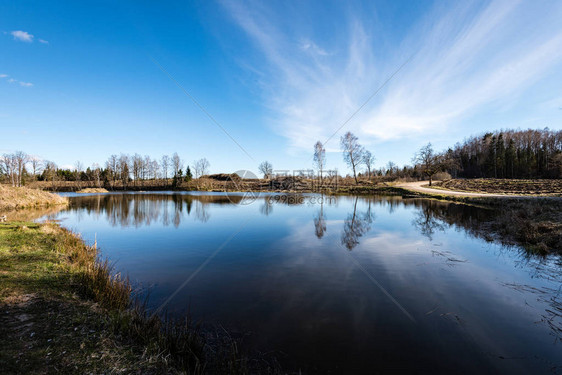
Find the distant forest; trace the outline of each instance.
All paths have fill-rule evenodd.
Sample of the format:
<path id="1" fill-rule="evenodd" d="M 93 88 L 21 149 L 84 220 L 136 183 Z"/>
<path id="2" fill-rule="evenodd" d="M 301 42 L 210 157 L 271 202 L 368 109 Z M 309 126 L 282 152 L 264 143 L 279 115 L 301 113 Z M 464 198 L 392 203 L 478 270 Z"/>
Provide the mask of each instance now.
<path id="1" fill-rule="evenodd" d="M 430 178 L 447 172 L 453 178 L 513 178 L 517 179 L 562 178 L 562 130 L 553 131 L 546 128 L 541 130 L 502 130 L 471 137 L 442 152 L 435 152 L 430 143 L 420 149 L 413 157 L 412 164 L 401 167 L 390 161 L 387 166 L 374 169 L 376 151 L 370 152 L 360 145 L 358 138 L 349 131 L 341 139 L 342 152 L 344 159 L 352 172 L 356 182 L 380 176 L 392 178 Z M 208 174 L 210 163 L 204 158 L 195 161 L 189 166 L 175 152 L 171 157 L 164 155 L 159 159 L 138 155 L 112 155 L 101 165 L 96 163 L 90 167 L 84 168 L 81 162 L 77 161 L 74 168 L 59 168 L 55 163 L 29 155 L 21 151 L 10 154 L 5 154 L 0 157 L 0 182 L 20 186 L 33 181 L 78 181 L 89 182 L 99 186 L 134 186 L 145 181 L 153 181 L 162 184 L 176 186 L 193 178 L 198 178 Z M 316 172 L 321 176 L 326 165 L 326 155 L 324 147 L 320 141 L 314 145 L 314 159 Z M 273 166 L 265 160 L 258 168 L 265 178 L 275 177 Z M 308 173 L 302 177 L 315 175 Z"/>
<path id="2" fill-rule="evenodd" d="M 547 128 L 543 130 L 516 130 L 499 131 L 469 138 L 462 143 L 456 144 L 454 148 L 448 150 L 445 154 L 446 158 L 450 159 L 454 162 L 449 166 L 448 171 L 453 177 L 481 178 L 562 178 L 562 131 L 552 131 Z"/>

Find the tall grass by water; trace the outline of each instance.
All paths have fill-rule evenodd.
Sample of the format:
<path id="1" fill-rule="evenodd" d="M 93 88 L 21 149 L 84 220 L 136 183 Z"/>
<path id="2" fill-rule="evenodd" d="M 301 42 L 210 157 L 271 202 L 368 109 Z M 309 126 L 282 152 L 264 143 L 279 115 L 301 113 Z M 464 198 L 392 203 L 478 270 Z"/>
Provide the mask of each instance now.
<path id="1" fill-rule="evenodd" d="M 48 337 L 47 341 L 60 339 L 61 352 L 70 368 L 76 365 L 100 370 L 98 362 L 92 362 L 90 357 L 97 355 L 84 349 L 84 342 L 77 346 L 67 337 L 76 330 L 76 321 L 82 321 L 88 315 L 86 332 L 96 331 L 105 338 L 94 343 L 87 341 L 87 346 L 103 346 L 100 350 L 112 358 L 103 370 L 110 372 L 125 368 L 138 368 L 157 373 L 248 373 L 248 360 L 240 355 L 237 344 L 226 336 L 209 343 L 208 337 L 189 316 L 177 321 L 150 313 L 143 300 L 139 299 L 128 279 L 113 271 L 110 263 L 100 258 L 97 247 L 85 244 L 79 236 L 53 223 L 10 222 L 0 224 L 0 281 L 2 292 L 0 296 L 0 310 L 12 313 L 8 315 L 36 317 L 37 325 L 33 330 L 40 331 L 42 325 Z M 17 333 L 8 329 L 0 340 L 0 351 L 5 359 L 11 357 L 10 338 Z M 51 321 L 40 318 L 49 315 L 50 310 L 57 311 L 57 328 L 46 328 Z M 43 357 L 33 353 L 29 357 L 41 362 Z M 35 364 L 36 368 L 46 364 Z"/>
<path id="2" fill-rule="evenodd" d="M 67 198 L 41 190 L 31 189 L 24 187 L 16 187 L 1 185 L 0 183 L 0 212 L 24 208 L 37 207 L 42 207 L 58 205 L 64 205 L 68 203 Z"/>

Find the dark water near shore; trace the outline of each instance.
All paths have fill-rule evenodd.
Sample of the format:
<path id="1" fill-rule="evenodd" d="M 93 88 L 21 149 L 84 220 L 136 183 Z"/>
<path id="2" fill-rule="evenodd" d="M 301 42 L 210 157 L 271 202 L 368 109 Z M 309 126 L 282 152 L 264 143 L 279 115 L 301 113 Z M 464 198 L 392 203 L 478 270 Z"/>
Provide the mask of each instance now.
<path id="1" fill-rule="evenodd" d="M 254 200 L 243 199 L 242 195 L 214 193 L 122 193 L 89 195 L 70 194 L 71 207 L 53 216 L 66 227 L 78 231 L 89 244 L 96 238 L 102 253 L 116 264 L 116 269 L 150 290 L 150 308 L 162 307 L 176 316 L 188 312 L 209 327 L 223 327 L 241 340 L 246 350 L 274 355 L 288 371 L 300 368 L 306 373 L 449 372 L 462 373 L 562 373 L 562 264 L 559 257 L 539 258 L 529 255 L 522 249 L 491 242 L 486 223 L 494 213 L 480 208 L 421 199 L 342 197 L 263 195 Z"/>

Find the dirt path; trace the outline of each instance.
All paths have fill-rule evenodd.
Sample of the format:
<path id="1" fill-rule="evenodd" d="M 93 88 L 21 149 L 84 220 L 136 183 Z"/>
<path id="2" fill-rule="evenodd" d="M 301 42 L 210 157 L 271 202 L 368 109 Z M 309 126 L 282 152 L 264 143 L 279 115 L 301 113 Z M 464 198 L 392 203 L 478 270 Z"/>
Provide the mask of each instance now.
<path id="1" fill-rule="evenodd" d="M 448 190 L 431 188 L 427 186 L 421 186 L 423 185 L 427 185 L 430 183 L 427 181 L 417 181 L 415 182 L 402 183 L 395 186 L 413 191 L 422 193 L 431 194 L 436 194 L 452 196 L 473 197 L 483 197 L 506 198 L 510 198 L 515 197 L 524 198 L 522 197 L 529 198 L 533 196 L 502 194 L 476 193 L 470 192 Z"/>

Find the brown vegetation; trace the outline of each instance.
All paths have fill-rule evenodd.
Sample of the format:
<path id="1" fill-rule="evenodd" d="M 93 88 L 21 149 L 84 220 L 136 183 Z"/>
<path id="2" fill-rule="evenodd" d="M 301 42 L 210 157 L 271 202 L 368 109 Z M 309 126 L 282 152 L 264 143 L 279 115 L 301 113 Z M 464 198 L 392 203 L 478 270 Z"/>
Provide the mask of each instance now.
<path id="1" fill-rule="evenodd" d="M 496 179 L 455 179 L 441 182 L 436 185 L 447 190 L 454 190 L 470 192 L 477 192 L 495 194 L 533 195 L 551 195 L 562 196 L 562 180 L 558 179 L 554 180 L 549 180 L 545 179 L 539 180 Z"/>
<path id="2" fill-rule="evenodd" d="M 31 189 L 23 187 L 13 187 L 0 185 L 0 212 L 24 208 L 38 207 L 42 207 L 67 204 L 67 199 L 51 193 L 35 189 Z"/>
<path id="3" fill-rule="evenodd" d="M 428 201 L 421 212 L 426 216 L 424 223 L 430 223 L 429 218 L 435 218 L 443 222 L 460 226 L 464 228 L 474 235 L 489 240 L 496 240 L 505 244 L 518 245 L 534 254 L 545 255 L 551 253 L 562 254 L 562 200 L 555 198 L 540 198 L 531 200 L 523 198 L 470 198 L 442 197 L 446 199 L 458 200 L 489 209 L 471 212 L 469 216 L 464 216 L 466 211 L 455 205 L 435 200 Z"/>
<path id="4" fill-rule="evenodd" d="M 487 239 L 495 239 L 507 244 L 518 245 L 534 253 L 543 255 L 551 253 L 562 254 L 562 200 L 558 197 L 544 197 L 536 196 L 532 198 L 522 197 L 474 197 L 459 195 L 452 195 L 442 194 L 436 189 L 434 193 L 420 192 L 401 187 L 392 187 L 390 192 L 407 197 L 419 197 L 460 202 L 484 208 L 489 208 L 491 215 L 481 220 L 469 220 L 463 225 L 477 235 Z"/>
<path id="5" fill-rule="evenodd" d="M 86 188 L 76 191 L 76 193 L 84 193 L 82 194 L 91 193 L 107 193 L 108 191 L 107 189 L 103 188 Z"/>
<path id="6" fill-rule="evenodd" d="M 78 192 L 87 189 L 100 189 L 96 182 L 92 181 L 68 181 L 58 180 L 56 181 L 35 181 L 27 183 L 26 186 L 31 189 L 35 189 L 59 192 Z M 109 182 L 100 188 L 109 191 L 115 191 L 128 190 L 132 191 L 149 190 L 169 190 L 173 189 L 171 182 L 167 180 L 158 179 L 160 180 L 148 180 L 140 182 L 136 185 L 132 184 L 128 185 L 118 181 L 114 183 L 113 182 Z"/>
<path id="7" fill-rule="evenodd" d="M 486 201 L 486 204 L 495 208 L 496 216 L 491 223 L 491 227 L 492 231 L 496 232 L 504 242 L 520 244 L 532 251 L 543 254 L 554 252 L 555 253 L 562 253 L 562 200 L 546 199 L 538 201 L 531 201 L 523 199 L 510 199 L 506 201 L 490 200 Z"/>

